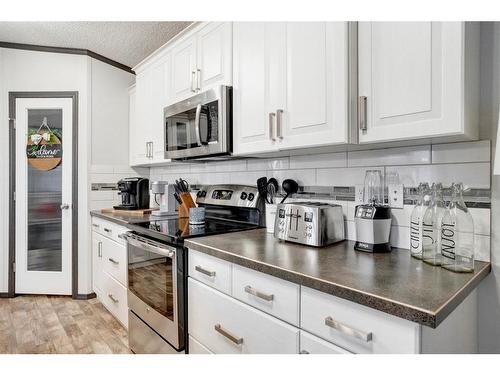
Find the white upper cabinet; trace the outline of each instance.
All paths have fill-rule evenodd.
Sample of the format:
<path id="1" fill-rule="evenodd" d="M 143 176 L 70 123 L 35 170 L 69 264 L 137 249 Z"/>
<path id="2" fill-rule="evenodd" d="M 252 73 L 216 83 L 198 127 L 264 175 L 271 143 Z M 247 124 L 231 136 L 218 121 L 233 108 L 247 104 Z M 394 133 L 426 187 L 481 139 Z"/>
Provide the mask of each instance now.
<path id="1" fill-rule="evenodd" d="M 134 121 L 130 120 L 130 131 L 131 165 L 139 165 L 148 163 L 150 152 L 150 143 L 149 145 L 151 130 L 151 120 L 152 114 L 151 110 L 152 94 L 152 88 L 153 76 L 151 70 L 145 70 L 145 71 L 137 75 L 135 93 L 135 116 Z"/>
<path id="2" fill-rule="evenodd" d="M 234 73 L 233 77 L 234 117 L 234 146 L 235 154 L 247 154 L 305 147 L 310 147 L 346 143 L 348 131 L 348 75 L 347 56 L 348 46 L 347 23 L 235 23 L 233 29 Z"/>
<path id="3" fill-rule="evenodd" d="M 362 22 L 358 24 L 359 97 L 359 142 L 363 143 L 433 137 L 457 136 L 470 139 L 477 138 L 478 54 L 479 30 L 477 25 L 460 22 Z"/>
<path id="4" fill-rule="evenodd" d="M 232 23 L 228 22 L 213 22 L 207 24 L 184 39 L 174 46 L 172 50 L 172 76 L 171 80 L 172 84 L 172 96 L 169 101 L 171 104 L 187 98 L 201 91 L 207 90 L 218 85 L 232 85 Z"/>

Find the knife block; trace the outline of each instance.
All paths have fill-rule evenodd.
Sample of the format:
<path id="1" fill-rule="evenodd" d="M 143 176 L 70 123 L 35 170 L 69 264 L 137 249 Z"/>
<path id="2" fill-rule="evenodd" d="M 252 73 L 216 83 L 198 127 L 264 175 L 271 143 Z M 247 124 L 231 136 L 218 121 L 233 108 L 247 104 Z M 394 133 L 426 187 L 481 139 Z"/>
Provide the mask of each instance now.
<path id="1" fill-rule="evenodd" d="M 192 198 L 191 194 L 189 193 L 181 193 L 180 196 L 182 203 L 183 204 L 178 207 L 178 217 L 181 218 L 189 218 L 189 209 L 192 208 L 197 207 L 195 203 Z"/>

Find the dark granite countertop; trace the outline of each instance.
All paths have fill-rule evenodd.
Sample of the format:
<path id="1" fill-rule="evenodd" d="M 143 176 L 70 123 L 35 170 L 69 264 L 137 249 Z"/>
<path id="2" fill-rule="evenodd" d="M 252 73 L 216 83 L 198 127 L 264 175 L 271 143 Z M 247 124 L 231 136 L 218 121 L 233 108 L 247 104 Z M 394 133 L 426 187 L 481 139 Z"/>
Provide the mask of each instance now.
<path id="1" fill-rule="evenodd" d="M 364 305 L 420 324 L 435 328 L 456 308 L 491 271 L 491 263 L 476 261 L 474 273 L 457 274 L 438 267 L 433 267 L 409 256 L 409 251 L 402 249 L 393 249 L 392 253 L 380 254 L 370 254 L 353 250 L 354 242 L 346 241 L 322 248 L 314 248 L 277 240 L 264 229 L 246 231 L 189 239 L 185 243 L 189 248 L 253 269 Z"/>
<path id="2" fill-rule="evenodd" d="M 100 210 L 94 210 L 89 212 L 91 216 L 98 217 L 103 219 L 108 220 L 117 224 L 126 226 L 128 224 L 132 224 L 141 222 L 148 221 L 150 216 L 149 214 L 143 215 L 133 215 L 125 213 L 119 213 L 115 212 L 111 213 L 104 213 Z"/>

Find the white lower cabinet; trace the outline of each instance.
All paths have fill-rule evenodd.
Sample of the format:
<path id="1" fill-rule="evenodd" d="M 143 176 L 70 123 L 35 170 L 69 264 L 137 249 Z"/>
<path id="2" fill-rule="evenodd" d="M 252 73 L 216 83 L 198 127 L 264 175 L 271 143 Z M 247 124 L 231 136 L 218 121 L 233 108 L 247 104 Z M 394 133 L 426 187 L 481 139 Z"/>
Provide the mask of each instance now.
<path id="1" fill-rule="evenodd" d="M 122 233 L 126 232 L 127 228 L 117 224 L 112 223 L 106 220 L 97 218 L 92 218 L 92 240 L 93 288 L 98 298 L 110 313 L 114 315 L 126 329 L 128 325 L 127 277 L 127 252 L 125 241 L 119 237 Z"/>
<path id="2" fill-rule="evenodd" d="M 346 350 L 326 341 L 306 332 L 302 330 L 300 332 L 300 354 L 353 354 Z"/>
<path id="3" fill-rule="evenodd" d="M 190 249 L 189 254 L 189 276 L 227 294 L 231 294 L 231 279 L 232 265 L 228 262 Z"/>
<path id="4" fill-rule="evenodd" d="M 195 339 L 190 335 L 189 336 L 189 354 L 214 354 L 207 348 L 205 346 Z"/>
<path id="5" fill-rule="evenodd" d="M 288 354 L 297 354 L 299 347 L 299 329 L 261 312 L 193 279 L 189 278 L 188 320 L 189 334 L 196 338 L 211 351 L 218 354 Z"/>

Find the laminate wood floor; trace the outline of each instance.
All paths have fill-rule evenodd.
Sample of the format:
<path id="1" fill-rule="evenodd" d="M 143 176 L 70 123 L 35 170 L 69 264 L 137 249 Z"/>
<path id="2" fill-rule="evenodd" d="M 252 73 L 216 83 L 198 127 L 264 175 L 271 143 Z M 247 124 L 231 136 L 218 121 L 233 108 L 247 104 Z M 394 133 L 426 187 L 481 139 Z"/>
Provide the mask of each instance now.
<path id="1" fill-rule="evenodd" d="M 129 354 L 127 332 L 120 324 L 103 306 L 97 299 L 85 300 L 74 300 L 69 297 L 49 296 L 30 296 L 11 298 L 0 298 L 0 353 L 49 354 L 53 353 L 68 354 L 116 353 Z"/>

